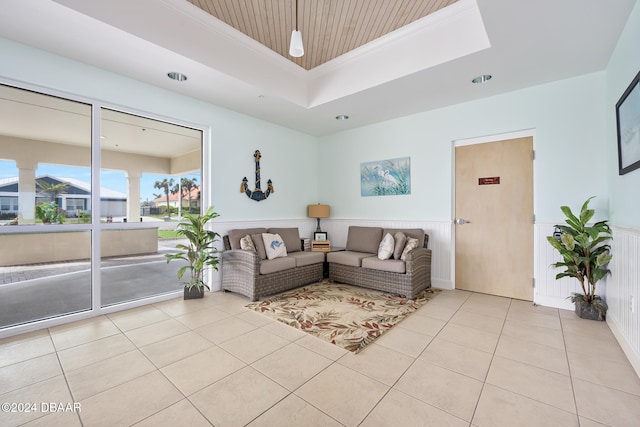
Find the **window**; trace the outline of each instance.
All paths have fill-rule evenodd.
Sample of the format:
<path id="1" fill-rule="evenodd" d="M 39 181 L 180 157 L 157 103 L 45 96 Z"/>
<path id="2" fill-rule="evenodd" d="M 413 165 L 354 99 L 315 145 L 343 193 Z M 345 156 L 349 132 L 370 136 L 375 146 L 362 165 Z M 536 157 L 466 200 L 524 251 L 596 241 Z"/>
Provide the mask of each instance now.
<path id="1" fill-rule="evenodd" d="M 15 210 L 14 205 L 17 205 L 17 198 L 9 197 L 0 197 L 0 210 L 5 211 L 11 211 Z"/>
<path id="2" fill-rule="evenodd" d="M 91 200 L 82 198 L 65 198 L 66 205 L 65 209 L 69 217 L 73 216 L 77 216 L 79 213 L 87 211 L 87 203 Z"/>
<path id="3" fill-rule="evenodd" d="M 181 291 L 177 275 L 178 263 L 167 264 L 163 254 L 174 250 L 175 242 L 164 244 L 158 237 L 160 229 L 176 227 L 177 219 L 179 185 L 184 177 L 200 186 L 203 131 L 106 108 L 95 108 L 90 101 L 77 101 L 0 84 L 0 109 L 3 113 L 3 126 L 0 132 L 0 214 L 0 247 L 12 247 L 12 251 L 0 251 L 0 283 L 19 283 L 19 286 L 0 286 L 0 337 L 3 329 L 62 316 L 101 311 L 105 307 Z M 164 201 L 167 197 L 162 184 L 166 180 L 169 199 L 174 199 L 168 212 L 154 213 L 156 194 Z M 28 265 L 29 275 L 11 274 L 15 269 Z M 97 123 L 101 138 L 92 138 L 92 123 Z M 93 155 L 95 144 L 99 144 L 99 155 Z M 31 119 L 26 127 L 25 117 Z"/>

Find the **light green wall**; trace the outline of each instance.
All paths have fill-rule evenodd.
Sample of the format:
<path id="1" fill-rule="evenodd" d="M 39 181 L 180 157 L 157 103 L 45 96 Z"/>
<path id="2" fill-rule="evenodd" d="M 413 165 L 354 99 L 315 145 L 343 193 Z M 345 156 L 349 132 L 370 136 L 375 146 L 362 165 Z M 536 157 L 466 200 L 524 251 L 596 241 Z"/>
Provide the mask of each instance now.
<path id="1" fill-rule="evenodd" d="M 597 209 L 598 216 L 606 216 L 608 205 L 606 178 L 606 145 L 604 113 L 605 73 L 595 73 L 457 105 L 385 122 L 321 138 L 319 156 L 319 199 L 332 201 L 332 216 L 343 218 L 429 220 L 433 221 L 450 220 L 453 216 L 452 201 L 453 141 L 531 129 L 535 130 L 534 196 L 537 221 L 557 221 L 563 218 L 558 206 L 565 204 L 579 207 L 586 198 L 592 195 L 598 196 L 591 205 Z M 411 195 L 405 196 L 360 197 L 359 164 L 365 162 L 405 156 L 411 157 Z"/>
<path id="2" fill-rule="evenodd" d="M 621 176 L 618 175 L 618 162 L 615 106 L 619 99 L 633 79 L 640 70 L 640 56 L 638 46 L 640 39 L 640 3 L 637 3 L 628 21 L 607 67 L 606 92 L 606 136 L 607 142 L 610 203 L 610 217 L 613 224 L 621 226 L 640 228 L 640 168 Z"/>
<path id="3" fill-rule="evenodd" d="M 220 219 L 225 221 L 263 219 L 306 218 L 306 204 L 317 202 L 316 168 L 318 163 L 310 160 L 316 158 L 317 148 L 316 138 L 260 120 L 127 78 L 93 67 L 0 38 L 0 77 L 28 83 L 135 109 L 144 112 L 171 118 L 209 128 L 211 136 L 213 204 L 222 215 Z M 259 202 L 252 201 L 239 192 L 242 179 L 246 175 L 253 190 L 255 166 L 252 155 L 256 149 L 262 150 L 262 189 L 266 190 L 266 180 L 273 179 L 275 192 L 267 200 Z"/>
<path id="4" fill-rule="evenodd" d="M 640 183 L 640 171 L 617 178 L 613 105 L 638 68 L 636 56 L 632 55 L 632 40 L 638 40 L 638 9 L 637 5 L 627 27 L 637 27 L 625 32 L 608 70 L 414 115 L 332 135 L 319 139 L 73 61 L 0 38 L 0 55 L 12 61 L 0 61 L 0 76 L 113 103 L 207 127 L 211 129 L 214 203 L 226 220 L 305 218 L 305 205 L 319 201 L 332 204 L 332 217 L 346 218 L 444 221 L 452 218 L 452 141 L 530 129 L 535 129 L 535 208 L 538 221 L 556 221 L 562 218 L 558 208 L 562 203 L 577 207 L 587 196 L 598 195 L 593 204 L 602 218 L 609 209 L 609 191 L 612 195 L 611 214 L 617 223 L 638 226 L 638 199 L 626 196 Z M 407 196 L 360 197 L 359 166 L 362 162 L 411 156 L 412 172 L 412 194 Z M 239 193 L 241 178 L 253 176 L 252 154 L 256 148 L 262 151 L 262 179 L 273 179 L 276 193 L 258 204 Z M 316 162 L 299 160 L 316 158 Z M 610 160 L 603 165 L 602 158 Z"/>

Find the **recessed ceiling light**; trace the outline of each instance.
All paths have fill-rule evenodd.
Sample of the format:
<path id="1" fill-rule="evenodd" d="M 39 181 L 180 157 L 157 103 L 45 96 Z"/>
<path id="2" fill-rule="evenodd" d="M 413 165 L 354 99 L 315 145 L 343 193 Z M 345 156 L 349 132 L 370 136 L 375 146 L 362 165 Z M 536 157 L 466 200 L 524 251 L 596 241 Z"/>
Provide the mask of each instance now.
<path id="1" fill-rule="evenodd" d="M 477 84 L 485 83 L 489 81 L 492 77 L 492 75 L 486 74 L 473 78 L 475 79 L 472 79 L 472 83 Z"/>
<path id="2" fill-rule="evenodd" d="M 347 115 L 339 115 L 335 117 L 337 121 L 338 120 L 348 120 L 349 118 L 349 116 Z"/>
<path id="3" fill-rule="evenodd" d="M 185 81 L 187 80 L 187 76 L 179 72 L 170 72 L 166 74 L 170 79 L 178 81 Z"/>

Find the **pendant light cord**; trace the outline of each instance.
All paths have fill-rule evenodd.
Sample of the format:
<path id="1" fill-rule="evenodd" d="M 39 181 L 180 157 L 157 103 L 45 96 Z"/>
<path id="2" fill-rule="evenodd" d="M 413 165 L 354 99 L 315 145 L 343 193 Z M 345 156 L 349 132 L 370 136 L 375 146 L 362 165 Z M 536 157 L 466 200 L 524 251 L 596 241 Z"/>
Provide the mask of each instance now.
<path id="1" fill-rule="evenodd" d="M 295 8 L 296 16 L 296 31 L 298 31 L 298 0 L 296 0 L 296 10 Z"/>

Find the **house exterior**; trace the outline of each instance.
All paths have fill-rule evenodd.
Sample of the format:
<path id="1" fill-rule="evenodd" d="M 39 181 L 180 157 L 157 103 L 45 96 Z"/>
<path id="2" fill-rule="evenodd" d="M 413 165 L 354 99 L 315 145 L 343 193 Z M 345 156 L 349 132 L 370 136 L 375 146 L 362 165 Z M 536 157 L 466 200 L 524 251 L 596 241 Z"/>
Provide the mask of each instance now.
<path id="1" fill-rule="evenodd" d="M 72 178 L 55 177 L 48 175 L 36 176 L 36 181 L 43 181 L 51 185 L 66 184 L 67 188 L 59 194 L 55 201 L 60 208 L 65 211 L 67 218 L 74 218 L 82 212 L 91 212 L 91 187 L 89 183 Z M 18 216 L 19 210 L 18 177 L 0 179 L 0 219 L 12 219 Z M 126 216 L 126 205 L 127 199 L 125 194 L 103 187 L 100 191 L 101 212 L 103 216 Z M 49 196 L 41 191 L 36 193 L 35 204 L 51 201 Z"/>
<path id="2" fill-rule="evenodd" d="M 190 192 L 183 191 L 181 196 L 179 192 L 171 193 L 169 195 L 169 206 L 177 209 L 181 205 L 183 209 L 189 208 L 189 201 L 192 210 L 198 210 L 200 207 L 200 199 L 201 191 L 200 186 L 197 186 L 192 188 Z M 163 196 L 155 199 L 150 202 L 153 207 L 157 208 L 161 211 L 166 210 L 167 202 L 167 198 Z"/>

